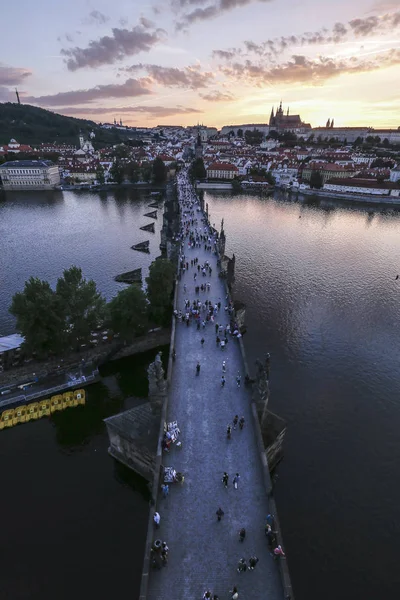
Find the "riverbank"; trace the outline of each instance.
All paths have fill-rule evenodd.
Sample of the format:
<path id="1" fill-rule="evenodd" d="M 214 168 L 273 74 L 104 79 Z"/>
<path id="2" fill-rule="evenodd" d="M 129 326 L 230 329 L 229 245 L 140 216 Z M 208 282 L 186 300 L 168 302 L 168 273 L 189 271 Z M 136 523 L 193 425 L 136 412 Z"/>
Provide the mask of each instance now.
<path id="1" fill-rule="evenodd" d="M 114 191 L 122 189 L 129 189 L 142 190 L 146 191 L 151 190 L 157 191 L 160 194 L 166 190 L 167 184 L 138 183 L 125 182 L 121 184 L 112 183 L 99 185 L 95 184 L 79 184 L 73 185 L 61 184 L 57 189 L 63 191 L 92 191 L 96 192 L 103 191 Z"/>
<path id="2" fill-rule="evenodd" d="M 312 197 L 328 199 L 334 199 L 358 203 L 376 205 L 385 205 L 400 208 L 400 197 L 391 197 L 384 195 L 379 196 L 375 195 L 367 195 L 336 192 L 315 189 L 293 190 L 290 189 L 284 190 L 278 187 L 277 190 L 287 192 L 291 195 L 295 195 L 297 196 L 302 195 Z"/>
<path id="3" fill-rule="evenodd" d="M 7 388 L 12 389 L 27 382 L 35 382 L 30 387 L 31 392 L 35 390 L 35 384 L 38 388 L 45 386 L 47 381 L 51 381 L 67 372 L 78 368 L 83 364 L 96 368 L 110 360 L 110 361 L 145 352 L 169 343 L 170 337 L 170 328 L 158 328 L 148 332 L 145 336 L 138 337 L 130 345 L 125 345 L 118 340 L 112 340 L 99 347 L 89 349 L 83 352 L 72 353 L 65 357 L 55 357 L 42 361 L 33 361 L 3 372 L 0 377 L 0 388 Z"/>

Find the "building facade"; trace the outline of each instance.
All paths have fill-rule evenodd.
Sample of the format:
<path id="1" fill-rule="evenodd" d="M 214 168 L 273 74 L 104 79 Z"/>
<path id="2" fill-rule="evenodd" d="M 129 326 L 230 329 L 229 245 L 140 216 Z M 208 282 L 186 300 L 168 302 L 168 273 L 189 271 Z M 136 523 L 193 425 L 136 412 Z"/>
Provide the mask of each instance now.
<path id="1" fill-rule="evenodd" d="M 40 190 L 53 189 L 60 184 L 60 175 L 58 166 L 47 160 L 23 160 L 21 161 L 9 161 L 0 166 L 0 176 L 5 190 Z"/>
<path id="2" fill-rule="evenodd" d="M 235 165 L 228 163 L 220 163 L 214 162 L 209 165 L 206 170 L 208 179 L 232 179 L 240 173 L 238 169 Z"/>

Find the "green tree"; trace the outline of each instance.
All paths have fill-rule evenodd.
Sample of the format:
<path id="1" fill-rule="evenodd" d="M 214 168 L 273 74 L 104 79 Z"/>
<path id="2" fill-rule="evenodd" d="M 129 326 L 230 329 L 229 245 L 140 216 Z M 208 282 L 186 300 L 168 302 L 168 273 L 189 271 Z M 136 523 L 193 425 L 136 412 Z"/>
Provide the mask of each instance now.
<path id="1" fill-rule="evenodd" d="M 126 167 L 125 172 L 127 177 L 131 183 L 136 183 L 139 181 L 140 171 L 139 165 L 135 162 L 130 162 Z"/>
<path id="2" fill-rule="evenodd" d="M 98 291 L 94 281 L 83 278 L 81 268 L 73 266 L 63 272 L 63 277 L 58 279 L 56 289 L 56 293 L 61 306 L 65 322 L 65 327 L 68 337 L 69 345 L 79 350 L 81 344 L 88 343 L 92 331 L 104 321 L 105 300 Z"/>
<path id="3" fill-rule="evenodd" d="M 167 259 L 157 259 L 151 263 L 149 270 L 149 275 L 146 279 L 147 289 L 147 295 L 149 302 L 149 310 L 150 318 L 156 323 L 162 325 L 168 324 L 171 316 L 172 302 L 172 295 L 176 273 L 175 265 Z"/>
<path id="4" fill-rule="evenodd" d="M 152 169 L 154 182 L 160 184 L 166 182 L 167 172 L 165 164 L 161 158 L 161 157 L 157 156 L 154 161 L 153 164 Z"/>
<path id="5" fill-rule="evenodd" d="M 120 291 L 110 302 L 107 307 L 109 317 L 111 326 L 114 332 L 119 334 L 124 341 L 129 341 L 133 340 L 135 336 L 142 334 L 146 331 L 146 327 L 148 323 L 148 304 L 145 293 L 139 286 L 132 284 L 127 288 Z"/>
<path id="6" fill-rule="evenodd" d="M 64 349 L 65 335 L 64 321 L 61 306 L 55 293 L 51 288 L 49 282 L 31 277 L 25 284 L 24 291 L 14 294 L 9 312 L 15 316 L 17 321 L 17 329 L 25 338 L 23 345 L 24 350 L 29 354 L 35 354 L 40 358 L 44 358 L 51 354 L 58 354 Z"/>
<path id="7" fill-rule="evenodd" d="M 151 165 L 147 162 L 143 163 L 142 162 L 141 172 L 143 181 L 148 182 L 150 182 L 152 177 L 152 169 Z"/>
<path id="8" fill-rule="evenodd" d="M 276 183 L 276 179 L 273 175 L 271 171 L 267 171 L 265 177 L 267 181 L 270 185 L 275 185 Z"/>
<path id="9" fill-rule="evenodd" d="M 243 138 L 244 133 L 242 128 L 239 128 L 237 131 L 237 137 Z"/>
<path id="10" fill-rule="evenodd" d="M 322 175 L 320 171 L 314 169 L 311 173 L 310 180 L 310 186 L 311 188 L 320 189 L 323 187 L 323 179 Z"/>
<path id="11" fill-rule="evenodd" d="M 110 169 L 110 176 L 113 182 L 120 184 L 123 182 L 124 178 L 124 167 L 121 162 L 117 159 L 113 162 L 113 163 Z"/>
<path id="12" fill-rule="evenodd" d="M 96 180 L 98 184 L 104 184 L 105 180 L 105 176 L 104 169 L 101 164 L 99 164 L 96 169 Z"/>
<path id="13" fill-rule="evenodd" d="M 191 175 L 193 179 L 205 179 L 207 175 L 203 160 L 202 158 L 198 158 L 193 161 L 193 162 L 191 166 Z"/>
<path id="14" fill-rule="evenodd" d="M 254 130 L 246 130 L 245 135 L 245 140 L 247 144 L 252 145 L 260 145 L 263 140 L 264 136 L 262 132 L 261 131 L 257 129 L 252 129 Z"/>

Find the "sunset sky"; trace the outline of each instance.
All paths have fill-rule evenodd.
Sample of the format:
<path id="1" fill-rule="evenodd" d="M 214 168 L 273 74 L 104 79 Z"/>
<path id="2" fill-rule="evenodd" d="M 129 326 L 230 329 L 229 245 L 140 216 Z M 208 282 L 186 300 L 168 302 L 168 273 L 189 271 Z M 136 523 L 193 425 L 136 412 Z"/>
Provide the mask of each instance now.
<path id="1" fill-rule="evenodd" d="M 14 87 L 18 87 L 23 102 L 37 105 L 63 114 L 82 117 L 104 122 L 122 118 L 125 124 L 148 126 L 163 124 L 191 125 L 200 122 L 212 126 L 268 121 L 272 106 L 282 101 L 312 126 L 324 125 L 328 118 L 334 118 L 336 126 L 362 125 L 397 128 L 400 124 L 400 0 L 155 0 L 70 0 L 66 2 L 42 0 L 33 6 L 30 0 L 8 3 L 0 41 L 0 101 L 15 101 Z"/>

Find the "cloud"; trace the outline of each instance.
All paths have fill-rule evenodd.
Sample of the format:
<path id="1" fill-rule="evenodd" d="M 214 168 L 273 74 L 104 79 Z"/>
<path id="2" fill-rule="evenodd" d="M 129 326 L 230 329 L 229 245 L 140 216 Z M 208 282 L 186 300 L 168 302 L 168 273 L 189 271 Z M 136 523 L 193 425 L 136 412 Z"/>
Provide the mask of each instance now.
<path id="1" fill-rule="evenodd" d="M 214 102 L 227 102 L 235 100 L 235 97 L 230 93 L 224 93 L 217 90 L 216 90 L 206 94 L 200 94 L 201 98 L 207 101 Z"/>
<path id="2" fill-rule="evenodd" d="M 99 11 L 97 10 L 92 10 L 89 14 L 82 22 L 85 25 L 102 25 L 109 21 L 111 19 L 110 18 Z"/>
<path id="3" fill-rule="evenodd" d="M 86 48 L 77 47 L 69 49 L 62 49 L 61 54 L 66 57 L 65 61 L 69 70 L 74 71 L 86 67 L 95 68 L 107 64 L 112 64 L 125 57 L 137 54 L 141 52 L 147 52 L 154 46 L 161 41 L 165 32 L 160 29 L 151 32 L 147 30 L 142 26 L 136 26 L 130 30 L 123 28 L 112 28 L 112 36 L 104 36 L 96 40 L 91 40 Z"/>
<path id="4" fill-rule="evenodd" d="M 23 68 L 11 67 L 0 63 L 0 84 L 5 86 L 10 85 L 16 85 L 24 81 L 28 77 L 32 75 L 32 73 L 29 69 Z"/>
<path id="5" fill-rule="evenodd" d="M 147 29 L 151 29 L 155 27 L 155 23 L 152 21 L 143 16 L 140 19 L 140 23 L 143 27 Z"/>
<path id="6" fill-rule="evenodd" d="M 132 97 L 151 94 L 150 90 L 144 86 L 142 81 L 136 79 L 130 78 L 122 84 L 117 84 L 99 85 L 92 88 L 59 93 L 51 95 L 47 95 L 36 97 L 29 97 L 25 98 L 25 102 L 32 102 L 36 104 L 47 106 L 60 106 L 70 104 L 79 104 L 91 102 L 95 100 L 107 98 L 115 98 Z"/>
<path id="7" fill-rule="evenodd" d="M 224 50 L 214 50 L 212 53 L 213 58 L 219 58 L 225 60 L 230 60 L 234 58 L 239 54 L 241 53 L 241 49 L 232 48 L 234 49 Z"/>
<path id="8" fill-rule="evenodd" d="M 162 117 L 168 117 L 178 115 L 182 115 L 198 113 L 202 113 L 204 111 L 194 108 L 178 105 L 174 107 L 156 106 L 146 106 L 140 105 L 138 106 L 116 107 L 106 108 L 108 107 L 97 107 L 89 108 L 85 107 L 81 108 L 77 107 L 68 107 L 60 109 L 63 114 L 71 116 L 79 115 L 86 116 L 97 116 L 111 114 L 116 114 L 120 115 L 127 114 L 145 114 Z"/>
<path id="9" fill-rule="evenodd" d="M 183 8 L 194 5 L 201 5 L 189 12 L 183 14 L 179 22 L 177 22 L 176 26 L 178 30 L 183 29 L 196 22 L 211 19 L 233 9 L 251 4 L 255 2 L 269 2 L 273 0 L 219 0 L 213 4 L 209 4 L 203 8 L 202 7 L 206 2 L 208 0 L 173 0 L 172 5 L 176 7 L 179 6 Z"/>
<path id="10" fill-rule="evenodd" d="M 214 50 L 212 54 L 214 58 L 220 58 L 224 60 L 232 60 L 236 57 L 245 53 L 252 54 L 266 58 L 272 61 L 274 57 L 279 55 L 284 51 L 290 48 L 328 44 L 337 44 L 346 40 L 357 38 L 363 38 L 375 35 L 391 32 L 400 26 L 400 11 L 393 13 L 387 13 L 380 16 L 373 16 L 365 18 L 353 19 L 346 24 L 338 22 L 329 30 L 325 28 L 312 32 L 305 32 L 299 35 L 283 36 L 267 40 L 259 44 L 257 44 L 252 41 L 243 41 L 244 48 L 233 48 L 226 50 Z"/>
<path id="11" fill-rule="evenodd" d="M 341 75 L 370 72 L 383 68 L 400 65 L 400 50 L 393 49 L 384 54 L 376 55 L 374 59 L 368 60 L 360 60 L 356 58 L 344 59 L 335 59 L 328 57 L 320 57 L 316 59 L 311 59 L 303 55 L 293 55 L 290 60 L 275 66 L 267 66 L 263 63 L 254 63 L 247 59 L 244 63 L 236 63 L 220 67 L 221 72 L 231 80 L 245 82 L 259 86 L 281 84 L 298 84 L 321 85 L 328 80 Z"/>
<path id="12" fill-rule="evenodd" d="M 188 66 L 183 68 L 171 67 L 167 67 L 151 64 L 142 64 L 140 63 L 124 69 L 127 72 L 136 72 L 140 70 L 145 70 L 152 82 L 169 87 L 178 87 L 196 89 L 207 87 L 214 79 L 214 74 L 211 72 L 202 72 L 200 65 Z"/>

